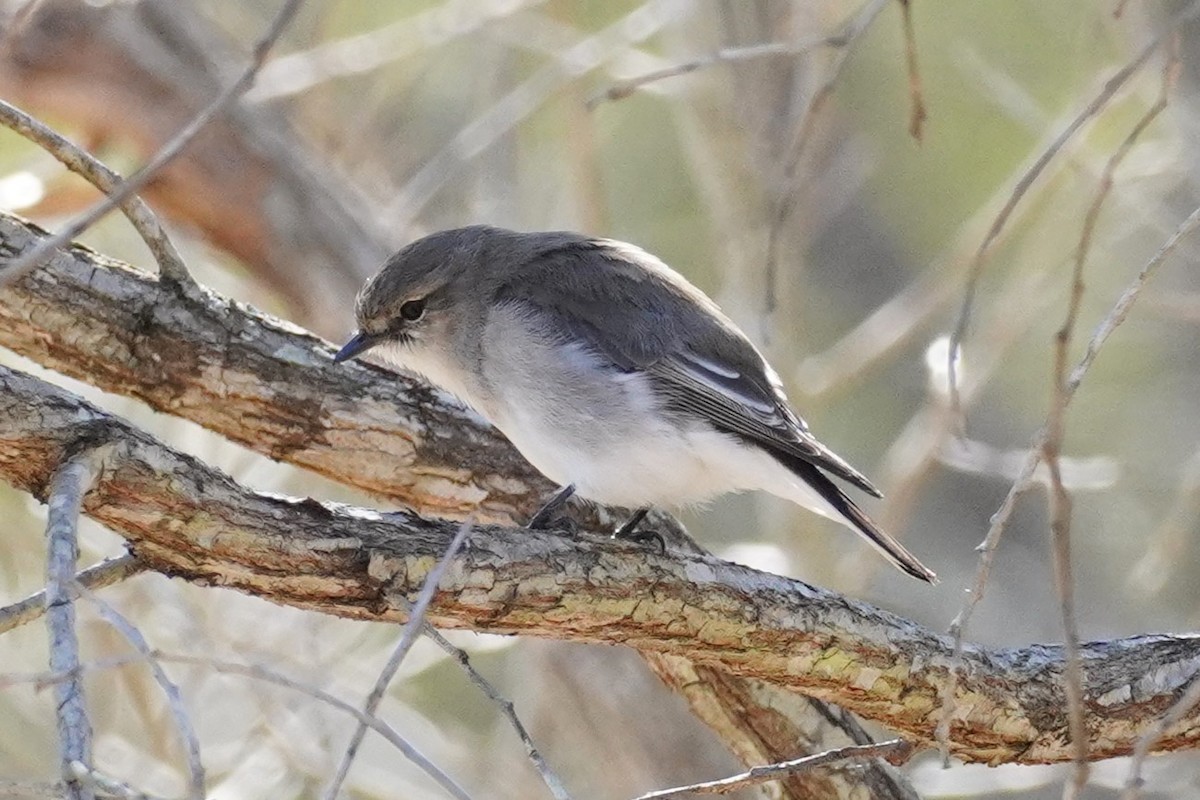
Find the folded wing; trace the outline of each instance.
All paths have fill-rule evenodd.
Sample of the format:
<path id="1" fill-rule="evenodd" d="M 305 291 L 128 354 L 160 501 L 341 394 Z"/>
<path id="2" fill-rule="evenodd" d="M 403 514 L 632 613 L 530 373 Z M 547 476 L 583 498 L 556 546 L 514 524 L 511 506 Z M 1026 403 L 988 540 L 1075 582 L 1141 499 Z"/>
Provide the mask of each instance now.
<path id="1" fill-rule="evenodd" d="M 786 466 L 797 457 L 834 475 L 877 497 L 881 493 L 860 473 L 814 438 L 803 421 L 789 406 L 778 377 L 755 348 L 713 302 L 653 256 L 627 244 L 564 233 L 521 267 L 522 280 L 500 290 L 500 300 L 526 304 L 532 312 L 572 341 L 582 341 L 623 371 L 642 371 L 668 407 L 704 419 L 714 427 L 758 445 L 778 456 Z M 708 314 L 694 314 L 695 304 L 704 308 Z"/>

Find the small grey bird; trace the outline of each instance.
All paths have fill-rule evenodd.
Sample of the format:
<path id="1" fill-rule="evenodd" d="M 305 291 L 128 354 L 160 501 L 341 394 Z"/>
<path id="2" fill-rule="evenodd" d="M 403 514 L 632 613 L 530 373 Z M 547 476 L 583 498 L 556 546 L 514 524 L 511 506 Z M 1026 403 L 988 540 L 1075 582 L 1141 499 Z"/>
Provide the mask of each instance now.
<path id="1" fill-rule="evenodd" d="M 618 533 L 632 534 L 649 506 L 677 507 L 733 491 L 766 490 L 857 530 L 900 570 L 933 584 L 937 577 L 898 542 L 877 527 L 826 473 L 879 497 L 879 491 L 860 473 L 818 441 L 789 405 L 778 376 L 750 341 L 707 296 L 654 256 L 630 244 L 567 232 L 521 233 L 485 225 L 433 233 L 395 253 L 359 293 L 356 309 L 358 331 L 333 358 L 338 362 L 372 351 L 456 395 L 497 427 L 535 467 L 565 488 L 534 520 L 540 524 L 575 491 L 588 500 L 640 510 Z"/>

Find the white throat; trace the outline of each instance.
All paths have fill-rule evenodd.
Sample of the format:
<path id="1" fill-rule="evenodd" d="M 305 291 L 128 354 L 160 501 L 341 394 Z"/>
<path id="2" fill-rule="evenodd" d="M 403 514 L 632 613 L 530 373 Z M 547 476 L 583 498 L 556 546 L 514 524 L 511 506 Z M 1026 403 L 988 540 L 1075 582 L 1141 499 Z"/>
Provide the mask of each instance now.
<path id="1" fill-rule="evenodd" d="M 461 367 L 455 358 L 436 348 L 427 347 L 417 340 L 409 344 L 386 342 L 372 349 L 386 363 L 417 374 L 433 385 L 452 394 L 485 417 L 490 419 L 488 411 L 474 387 L 477 381 Z"/>

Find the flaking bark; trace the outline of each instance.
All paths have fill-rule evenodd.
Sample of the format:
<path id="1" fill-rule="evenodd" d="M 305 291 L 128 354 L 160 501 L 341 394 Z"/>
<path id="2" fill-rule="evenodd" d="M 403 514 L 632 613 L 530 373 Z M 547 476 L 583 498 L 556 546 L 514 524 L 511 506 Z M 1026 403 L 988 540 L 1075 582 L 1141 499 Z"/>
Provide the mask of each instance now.
<path id="1" fill-rule="evenodd" d="M 919 743 L 931 743 L 952 659 L 951 641 L 893 614 L 809 585 L 701 555 L 673 553 L 662 555 L 586 535 L 574 540 L 518 528 L 480 525 L 450 567 L 428 616 L 438 626 L 631 646 L 807 693 L 886 725 Z M 126 537 L 135 553 L 157 571 L 194 581 L 233 587 L 279 602 L 360 619 L 401 620 L 404 604 L 445 550 L 457 526 L 450 522 L 256 494 L 195 459 L 173 451 L 139 430 L 51 384 L 6 369 L 0 371 L 0 476 L 41 497 L 62 459 L 85 443 L 111 446 L 103 475 L 85 501 L 84 512 Z M 1062 688 L 1063 652 L 1059 645 L 1039 645 L 1016 649 L 966 648 L 950 748 L 960 759 L 992 763 L 1048 763 L 1070 759 Z M 1145 636 L 1083 645 L 1090 759 L 1127 754 L 1191 679 L 1200 665 L 1200 637 Z M 1159 745 L 1160 751 L 1200 747 L 1200 714 L 1194 708 Z"/>

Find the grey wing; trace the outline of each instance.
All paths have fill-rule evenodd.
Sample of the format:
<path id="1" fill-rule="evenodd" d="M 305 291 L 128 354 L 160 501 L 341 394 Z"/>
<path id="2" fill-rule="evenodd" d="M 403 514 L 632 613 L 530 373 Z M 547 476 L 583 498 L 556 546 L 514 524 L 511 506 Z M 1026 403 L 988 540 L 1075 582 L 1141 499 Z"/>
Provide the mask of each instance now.
<path id="1" fill-rule="evenodd" d="M 883 496 L 869 480 L 812 436 L 803 420 L 792 411 L 773 372 L 753 349 L 757 364 L 743 363 L 741 370 L 730 367 L 727 362 L 704 357 L 685 344 L 677 351 L 662 358 L 646 371 L 658 379 L 659 390 L 669 403 L 683 410 L 702 417 L 718 428 L 750 440 L 770 451 L 776 451 L 798 458 L 825 469 L 876 497 Z M 749 365 L 751 374 L 742 374 Z"/>
<path id="2" fill-rule="evenodd" d="M 785 457 L 797 457 L 826 470 L 877 497 L 881 494 L 864 476 L 814 438 L 803 421 L 791 410 L 777 376 L 743 334 L 702 294 L 656 269 L 662 263 L 639 251 L 612 251 L 604 241 L 577 240 L 535 259 L 519 293 L 502 293 L 507 300 L 529 304 L 546 321 L 575 341 L 581 340 L 622 370 L 643 372 L 669 408 L 700 417 L 718 429 L 748 440 Z M 629 259 L 639 257 L 654 260 L 651 272 L 629 269 Z M 571 292 L 558 290 L 567 281 Z M 699 313 L 698 303 L 711 313 Z"/>

